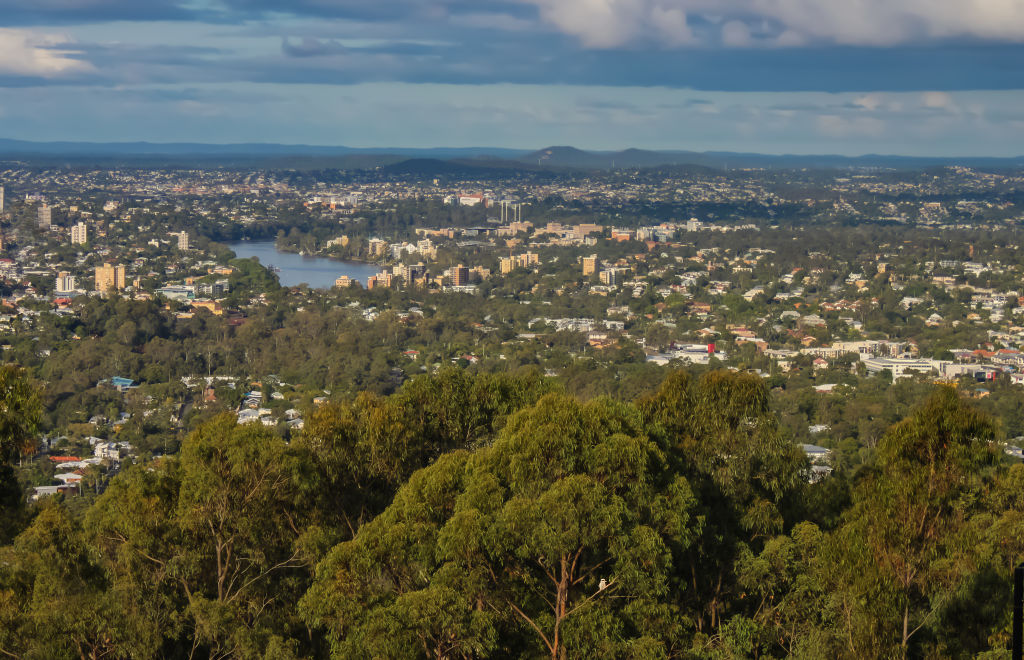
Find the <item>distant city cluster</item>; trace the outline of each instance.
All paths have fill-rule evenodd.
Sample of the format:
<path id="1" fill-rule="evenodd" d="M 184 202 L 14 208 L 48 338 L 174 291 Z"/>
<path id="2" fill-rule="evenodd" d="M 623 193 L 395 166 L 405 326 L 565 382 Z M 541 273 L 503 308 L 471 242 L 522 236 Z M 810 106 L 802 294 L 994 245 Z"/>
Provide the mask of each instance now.
<path id="1" fill-rule="evenodd" d="M 756 374 L 780 388 L 819 396 L 853 397 L 870 383 L 953 383 L 981 399 L 1004 386 L 1024 390 L 1024 261 L 1018 249 L 1024 216 L 1017 204 L 1024 177 L 950 167 L 938 172 L 820 171 L 666 172 L 647 170 L 468 180 L 362 172 L 321 173 L 213 170 L 62 170 L 10 168 L 0 171 L 0 275 L 3 285 L 0 350 L 47 373 L 69 353 L 110 336 L 122 336 L 129 353 L 94 372 L 92 386 L 126 396 L 185 379 L 187 390 L 173 394 L 174 430 L 187 428 L 182 411 L 230 404 L 240 423 L 258 422 L 286 433 L 303 425 L 300 402 L 328 396 L 329 382 L 311 383 L 316 358 L 332 354 L 319 333 L 282 337 L 311 314 L 335 313 L 374 341 L 357 355 L 367 363 L 344 377 L 388 391 L 414 374 L 452 364 L 479 369 L 539 368 L 547 378 L 573 380 L 581 367 L 614 370 L 620 380 L 627 369 L 724 368 Z M 825 476 L 842 437 L 830 438 L 836 423 L 812 412 L 784 420 L 816 461 L 815 479 Z M 302 275 L 237 255 L 228 245 L 270 244 L 274 254 L 308 257 L 331 276 L 323 288 L 279 285 Z M 149 305 L 145 316 L 98 330 L 90 325 L 95 305 Z M 310 351 L 285 365 L 259 354 L 286 341 Z M 181 372 L 150 362 L 173 346 L 182 347 Z M 142 326 L 167 328 L 144 345 L 135 345 Z M 104 412 L 83 403 L 82 413 L 114 420 L 117 404 Z"/>

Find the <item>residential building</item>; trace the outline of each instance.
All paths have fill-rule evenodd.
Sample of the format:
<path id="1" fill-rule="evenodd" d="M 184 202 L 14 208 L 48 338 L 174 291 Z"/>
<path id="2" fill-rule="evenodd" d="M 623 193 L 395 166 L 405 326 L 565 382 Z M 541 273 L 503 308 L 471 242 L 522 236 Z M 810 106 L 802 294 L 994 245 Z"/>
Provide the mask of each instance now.
<path id="1" fill-rule="evenodd" d="M 38 224 L 39 229 L 49 230 L 52 223 L 52 208 L 45 203 L 43 203 L 39 208 L 37 212 Z"/>
<path id="2" fill-rule="evenodd" d="M 540 264 L 538 254 L 532 252 L 528 252 L 524 254 L 516 255 L 505 258 L 500 258 L 499 262 L 500 266 L 500 273 L 506 274 L 517 268 L 526 268 Z"/>
<path id="3" fill-rule="evenodd" d="M 422 263 L 414 265 L 403 265 L 395 266 L 392 271 L 393 275 L 401 277 L 406 285 L 411 285 L 415 284 L 419 281 L 425 279 L 426 275 L 426 266 Z"/>
<path id="4" fill-rule="evenodd" d="M 383 255 L 388 246 L 387 242 L 377 238 L 373 238 L 368 241 L 368 252 L 371 257 L 378 257 Z"/>
<path id="5" fill-rule="evenodd" d="M 125 288 L 126 284 L 126 277 L 125 266 L 121 265 L 114 265 L 108 263 L 95 268 L 95 291 L 105 293 L 112 290 L 116 292 Z"/>
<path id="6" fill-rule="evenodd" d="M 598 259 L 596 255 L 592 255 L 588 257 L 584 257 L 582 261 L 582 273 L 584 277 L 589 277 L 596 273 L 598 269 Z"/>
<path id="7" fill-rule="evenodd" d="M 599 278 L 602 284 L 609 286 L 613 286 L 619 284 L 622 272 L 624 269 L 612 268 L 599 271 Z"/>
<path id="8" fill-rule="evenodd" d="M 452 269 L 452 281 L 454 286 L 467 286 L 469 283 L 469 268 L 461 264 L 460 264 Z"/>
<path id="9" fill-rule="evenodd" d="M 193 308 L 199 308 L 206 309 L 214 315 L 223 315 L 224 311 L 222 306 L 219 302 L 207 299 L 198 299 L 190 301 Z"/>
<path id="10" fill-rule="evenodd" d="M 71 244 L 75 245 L 86 244 L 88 241 L 88 230 L 87 225 L 83 222 L 79 222 L 71 227 Z"/>
<path id="11" fill-rule="evenodd" d="M 55 292 L 59 294 L 65 294 L 73 292 L 76 290 L 76 278 L 68 273 L 63 271 L 58 273 L 55 283 Z"/>
<path id="12" fill-rule="evenodd" d="M 230 284 L 228 279 L 221 279 L 214 282 L 199 283 L 196 287 L 197 295 L 201 295 L 213 298 L 221 298 L 230 292 Z"/>

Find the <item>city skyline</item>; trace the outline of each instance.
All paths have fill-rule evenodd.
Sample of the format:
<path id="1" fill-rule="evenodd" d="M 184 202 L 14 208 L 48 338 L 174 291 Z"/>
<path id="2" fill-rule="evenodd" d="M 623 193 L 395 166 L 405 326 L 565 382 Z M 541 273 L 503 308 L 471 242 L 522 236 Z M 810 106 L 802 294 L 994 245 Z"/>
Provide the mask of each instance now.
<path id="1" fill-rule="evenodd" d="M 120 0 L 2 0 L 3 26 L 0 30 L 0 137 L 42 141 L 261 142 L 362 147 L 495 147 L 531 149 L 559 143 L 609 151 L 626 147 L 776 153 L 898 154 L 932 156 L 1017 156 L 1024 131 L 1024 79 L 1012 65 L 1024 52 L 1024 3 L 948 0 L 935 6 L 911 0 L 859 2 L 852 6 L 802 0 L 708 2 L 701 0 L 517 0 L 470 3 L 458 0 L 366 2 L 310 0 L 295 3 L 162 0 L 141 5 Z"/>

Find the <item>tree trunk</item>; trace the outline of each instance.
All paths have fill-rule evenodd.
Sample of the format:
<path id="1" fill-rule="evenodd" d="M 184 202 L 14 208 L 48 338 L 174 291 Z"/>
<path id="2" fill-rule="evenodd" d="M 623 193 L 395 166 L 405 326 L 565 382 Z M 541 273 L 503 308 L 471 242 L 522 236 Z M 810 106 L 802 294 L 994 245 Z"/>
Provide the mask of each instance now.
<path id="1" fill-rule="evenodd" d="M 905 658 L 908 641 L 909 615 L 909 605 L 905 605 L 903 614 L 902 633 L 902 637 L 901 646 Z"/>
<path id="2" fill-rule="evenodd" d="M 561 648 L 560 639 L 560 625 L 565 616 L 569 577 L 568 574 L 568 557 L 562 556 L 560 560 L 560 578 L 557 588 L 554 629 L 551 650 L 551 656 L 552 660 L 558 660 L 565 657 L 565 649 Z"/>

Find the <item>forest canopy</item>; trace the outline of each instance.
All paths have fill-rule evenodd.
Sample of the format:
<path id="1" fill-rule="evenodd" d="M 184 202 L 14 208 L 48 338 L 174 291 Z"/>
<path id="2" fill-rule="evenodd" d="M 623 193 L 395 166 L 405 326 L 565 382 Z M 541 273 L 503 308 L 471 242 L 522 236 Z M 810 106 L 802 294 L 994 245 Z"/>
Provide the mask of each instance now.
<path id="1" fill-rule="evenodd" d="M 678 370 L 637 400 L 577 399 L 538 375 L 474 375 L 455 368 L 413 378 L 389 396 L 361 392 L 312 409 L 305 429 L 288 440 L 259 424 L 240 425 L 230 413 L 214 417 L 188 435 L 178 453 L 126 468 L 95 499 L 53 497 L 33 505 L 4 500 L 9 544 L 0 547 L 0 655 L 30 658 L 477 658 L 1002 657 L 1009 638 L 1010 574 L 1024 553 L 1024 465 L 1007 463 L 996 442 L 997 425 L 948 387 L 937 387 L 923 404 L 883 434 L 872 462 L 854 475 L 815 480 L 801 448 L 783 437 L 763 378 L 719 370 L 695 377 Z M 0 414 L 4 466 L 16 461 L 39 399 L 17 368 L 0 372 L 5 409 L 28 415 Z"/>

